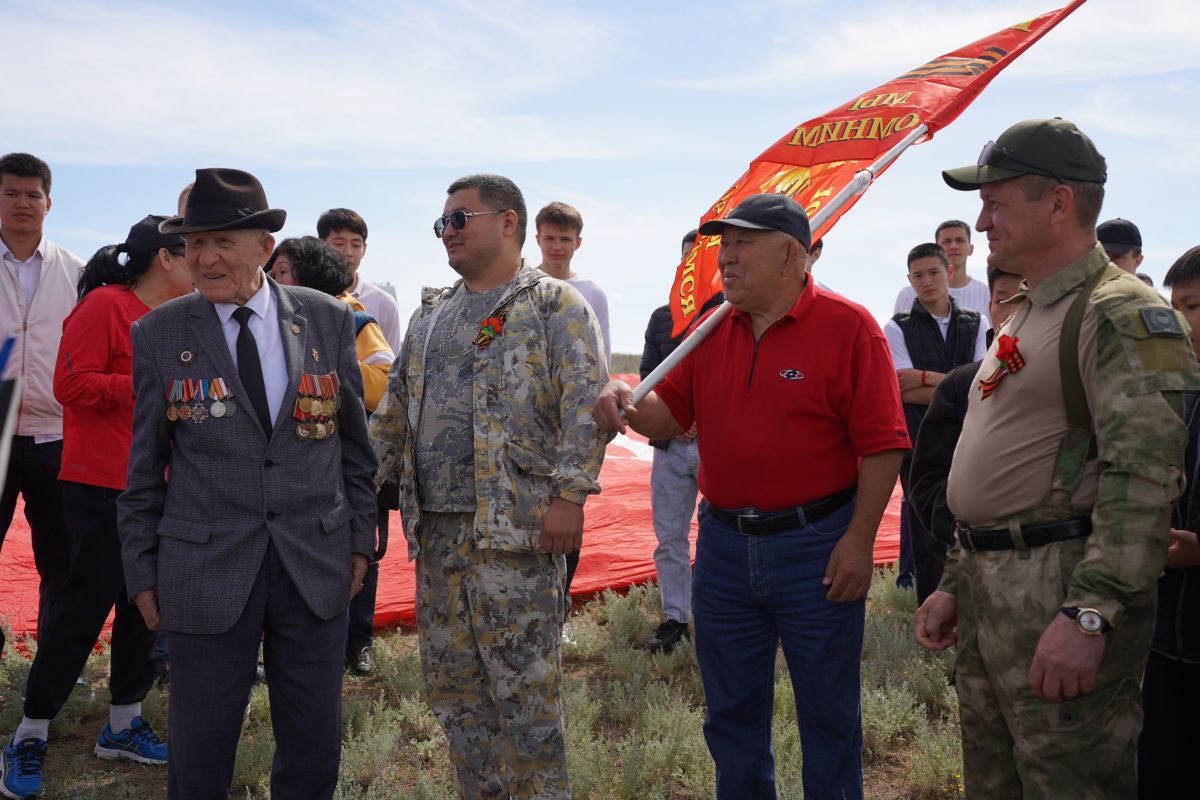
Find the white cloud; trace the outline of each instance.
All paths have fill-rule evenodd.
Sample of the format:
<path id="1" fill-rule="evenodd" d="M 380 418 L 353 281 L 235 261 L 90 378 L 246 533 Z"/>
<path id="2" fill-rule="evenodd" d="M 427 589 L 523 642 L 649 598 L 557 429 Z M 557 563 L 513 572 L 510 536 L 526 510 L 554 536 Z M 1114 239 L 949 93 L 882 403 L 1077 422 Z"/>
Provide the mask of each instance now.
<path id="1" fill-rule="evenodd" d="M 942 53 L 950 52 L 1013 24 L 1066 5 L 1066 0 L 1023 0 L 1019 3 L 884 3 L 873 9 L 856 5 L 850 14 L 844 2 L 824 3 L 800 16 L 780 15 L 780 21 L 762 56 L 738 61 L 751 65 L 731 72 L 661 81 L 667 87 L 711 90 L 715 88 L 766 95 L 829 83 L 878 85 Z M 1194 44 L 1194 30 L 1200 22 L 1200 7 L 1192 0 L 1166 0 L 1135 6 L 1124 0 L 1092 0 L 1071 14 L 1009 68 L 1009 79 L 1040 83 L 1047 80 L 1088 81 L 1115 77 L 1163 74 L 1200 67 L 1200 50 Z"/>
<path id="2" fill-rule="evenodd" d="M 4 28 L 25 34 L 6 40 L 6 63 L 21 66 L 21 80 L 6 81 L 5 106 L 36 110 L 24 116 L 22 134 L 59 162 L 150 164 L 217 156 L 299 168 L 353 163 L 381 168 L 426 166 L 481 151 L 494 160 L 615 157 L 655 145 L 656 138 L 604 123 L 582 126 L 554 117 L 553 93 L 586 78 L 608 61 L 616 45 L 613 25 L 569 8 L 536 9 L 521 5 L 503 15 L 487 3 L 377 5 L 359 2 L 330 11 L 313 5 L 310 17 L 299 21 L 282 6 L 277 21 L 239 20 L 235 11 L 146 4 L 110 5 L 78 2 L 7 8 Z"/>

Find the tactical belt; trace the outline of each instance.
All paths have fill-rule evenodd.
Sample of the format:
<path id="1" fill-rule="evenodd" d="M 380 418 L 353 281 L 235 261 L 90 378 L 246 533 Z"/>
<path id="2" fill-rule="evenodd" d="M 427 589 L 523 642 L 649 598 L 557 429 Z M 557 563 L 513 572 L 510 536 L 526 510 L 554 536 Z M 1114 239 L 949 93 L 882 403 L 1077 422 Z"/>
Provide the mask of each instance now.
<path id="1" fill-rule="evenodd" d="M 719 522 L 748 536 L 759 536 L 776 534 L 784 531 L 797 529 L 820 520 L 841 508 L 855 497 L 857 486 L 853 485 L 843 490 L 795 508 L 774 512 L 763 512 L 752 509 L 734 511 L 723 509 L 708 503 L 707 512 Z"/>
<path id="2" fill-rule="evenodd" d="M 1027 549 L 1040 547 L 1053 543 L 1086 537 L 1092 533 L 1091 518 L 1078 518 L 1070 520 L 1020 527 L 1020 535 Z M 1017 549 L 1017 545 L 1011 532 L 1007 529 L 977 530 L 961 523 L 956 523 L 957 535 L 963 549 L 970 551 L 999 551 Z"/>

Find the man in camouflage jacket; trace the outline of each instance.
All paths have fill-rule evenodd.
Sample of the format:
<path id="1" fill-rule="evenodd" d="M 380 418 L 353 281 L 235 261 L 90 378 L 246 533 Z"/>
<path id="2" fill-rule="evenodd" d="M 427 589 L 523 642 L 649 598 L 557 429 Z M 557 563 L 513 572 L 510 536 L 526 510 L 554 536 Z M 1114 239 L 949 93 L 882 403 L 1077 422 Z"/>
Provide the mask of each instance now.
<path id="1" fill-rule="evenodd" d="M 447 734 L 459 795 L 465 798 L 569 798 L 560 687 L 564 554 L 580 548 L 585 498 L 597 492 L 605 441 L 588 412 L 607 376 L 599 325 L 584 299 L 569 285 L 523 265 L 520 254 L 527 219 L 523 198 L 515 185 L 500 176 L 477 175 L 452 183 L 444 214 L 434 225 L 454 269 L 464 277 L 450 289 L 425 291 L 390 377 L 388 391 L 370 427 L 380 466 L 378 481 L 395 474 L 401 487 L 401 511 L 410 557 L 417 560 L 417 614 L 423 674 L 430 705 Z"/>
<path id="2" fill-rule="evenodd" d="M 1019 122 L 987 146 L 976 165 L 942 173 L 952 189 L 979 189 L 983 206 L 976 227 L 988 235 L 989 266 L 1022 275 L 1024 303 L 1001 329 L 976 376 L 949 477 L 947 500 L 956 519 L 957 544 L 951 552 L 941 584 L 916 613 L 916 638 L 933 651 L 957 644 L 956 681 L 962 727 L 965 787 L 968 798 L 1113 798 L 1136 797 L 1136 752 L 1142 717 L 1139 688 L 1154 627 L 1155 587 L 1166 558 L 1171 502 L 1180 494 L 1186 429 L 1182 418 L 1183 393 L 1199 383 L 1185 325 L 1157 294 L 1111 264 L 1094 236 L 1106 175 L 1105 161 L 1089 138 L 1064 119 Z"/>

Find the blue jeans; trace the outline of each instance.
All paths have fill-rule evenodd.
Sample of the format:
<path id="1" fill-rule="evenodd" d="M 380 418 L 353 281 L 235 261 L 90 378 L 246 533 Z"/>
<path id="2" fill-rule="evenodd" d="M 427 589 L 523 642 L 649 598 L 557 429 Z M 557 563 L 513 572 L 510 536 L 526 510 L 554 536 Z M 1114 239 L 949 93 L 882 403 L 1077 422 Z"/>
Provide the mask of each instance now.
<path id="1" fill-rule="evenodd" d="M 793 530 L 766 536 L 746 536 L 714 519 L 702 503 L 693 586 L 695 645 L 706 697 L 705 740 L 716 765 L 717 798 L 776 798 L 772 729 L 774 675 L 777 648 L 781 642 L 794 688 L 803 756 L 803 779 L 805 800 L 828 798 L 857 800 L 863 797 L 861 755 L 862 743 L 859 667 L 864 630 L 865 599 L 850 603 L 832 603 L 825 598 L 828 588 L 821 585 L 830 554 L 847 527 L 855 504 L 851 502 L 829 516 Z"/>

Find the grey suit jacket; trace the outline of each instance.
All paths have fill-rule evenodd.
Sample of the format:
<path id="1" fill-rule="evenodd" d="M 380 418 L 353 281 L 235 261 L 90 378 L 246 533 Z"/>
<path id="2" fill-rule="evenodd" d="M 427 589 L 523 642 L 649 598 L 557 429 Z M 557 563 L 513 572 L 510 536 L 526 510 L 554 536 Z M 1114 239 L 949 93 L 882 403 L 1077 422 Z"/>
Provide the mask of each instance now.
<path id="1" fill-rule="evenodd" d="M 352 553 L 372 554 L 375 547 L 374 455 L 369 445 L 351 308 L 338 300 L 308 289 L 278 286 L 272 280 L 290 384 L 268 440 L 257 421 L 222 332 L 214 306 L 197 293 L 173 300 L 149 312 L 132 326 L 133 380 L 136 397 L 126 491 L 118 499 L 119 530 L 129 597 L 157 585 L 163 628 L 187 633 L 212 634 L 227 631 L 241 615 L 270 541 L 312 612 L 327 620 L 348 607 Z M 302 373 L 326 374 L 335 370 L 340 377 L 340 403 L 337 434 L 321 440 L 298 438 L 294 412 Z M 237 406 L 236 414 L 196 422 L 167 419 L 168 398 L 174 380 L 223 378 Z"/>

